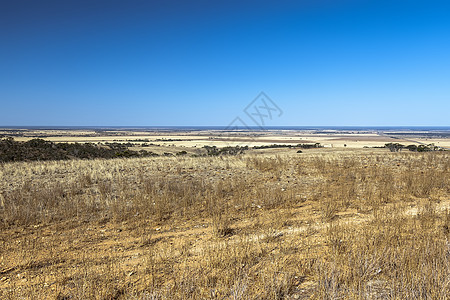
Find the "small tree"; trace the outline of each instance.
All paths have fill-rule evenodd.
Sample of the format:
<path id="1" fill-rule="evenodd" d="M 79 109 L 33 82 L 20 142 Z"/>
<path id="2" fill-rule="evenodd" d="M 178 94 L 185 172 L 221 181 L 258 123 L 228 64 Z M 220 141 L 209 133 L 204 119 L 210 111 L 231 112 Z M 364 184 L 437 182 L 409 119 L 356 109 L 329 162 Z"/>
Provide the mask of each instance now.
<path id="1" fill-rule="evenodd" d="M 402 151 L 400 150 L 404 148 L 404 145 L 397 143 L 387 143 L 386 145 L 385 143 L 385 148 L 387 148 L 392 152 L 397 152 Z"/>

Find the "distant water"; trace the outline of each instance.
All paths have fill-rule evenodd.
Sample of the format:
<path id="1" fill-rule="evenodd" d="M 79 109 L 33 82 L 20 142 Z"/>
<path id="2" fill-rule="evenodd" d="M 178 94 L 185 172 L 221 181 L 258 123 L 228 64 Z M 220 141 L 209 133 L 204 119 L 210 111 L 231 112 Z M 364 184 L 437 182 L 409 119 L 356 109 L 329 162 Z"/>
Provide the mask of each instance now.
<path id="1" fill-rule="evenodd" d="M 261 130 L 312 130 L 319 131 L 323 130 L 352 131 L 431 131 L 450 131 L 450 126 L 266 126 L 262 127 L 252 126 L 238 129 L 244 130 L 246 129 L 254 131 Z M 44 130 L 122 130 L 147 130 L 170 131 L 193 131 L 216 130 L 232 130 L 227 126 L 0 126 L 0 128 L 11 129 L 21 129 Z"/>

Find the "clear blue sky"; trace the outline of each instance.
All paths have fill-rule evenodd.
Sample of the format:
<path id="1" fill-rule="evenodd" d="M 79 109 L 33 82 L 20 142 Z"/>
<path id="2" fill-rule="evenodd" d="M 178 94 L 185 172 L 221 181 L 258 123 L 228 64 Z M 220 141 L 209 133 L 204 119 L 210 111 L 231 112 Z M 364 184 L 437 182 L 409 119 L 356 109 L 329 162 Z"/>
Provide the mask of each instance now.
<path id="1" fill-rule="evenodd" d="M 449 126 L 450 116 L 450 3 L 446 1 L 351 0 L 243 1 L 159 1 L 69 0 L 45 1 L 1 0 L 0 5 L 0 125 L 19 126 L 82 126 L 227 125 L 237 116 L 246 117 L 242 110 L 262 91 L 266 92 L 285 113 L 272 121 L 270 125 L 410 125 Z"/>

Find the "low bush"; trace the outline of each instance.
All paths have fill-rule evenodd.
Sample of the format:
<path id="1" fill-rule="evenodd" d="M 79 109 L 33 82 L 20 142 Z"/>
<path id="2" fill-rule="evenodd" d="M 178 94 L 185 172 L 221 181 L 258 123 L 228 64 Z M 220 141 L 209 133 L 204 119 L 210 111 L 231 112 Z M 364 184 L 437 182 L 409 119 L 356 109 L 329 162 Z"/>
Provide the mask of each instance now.
<path id="1" fill-rule="evenodd" d="M 157 154 L 143 150 L 138 152 L 127 149 L 133 144 L 108 143 L 104 145 L 89 143 L 56 143 L 40 139 L 34 139 L 24 142 L 15 141 L 13 138 L 0 139 L 0 162 L 21 161 L 36 161 L 57 160 L 80 159 L 87 159 L 104 158 L 108 159 L 120 157 L 138 157 L 157 156 Z"/>

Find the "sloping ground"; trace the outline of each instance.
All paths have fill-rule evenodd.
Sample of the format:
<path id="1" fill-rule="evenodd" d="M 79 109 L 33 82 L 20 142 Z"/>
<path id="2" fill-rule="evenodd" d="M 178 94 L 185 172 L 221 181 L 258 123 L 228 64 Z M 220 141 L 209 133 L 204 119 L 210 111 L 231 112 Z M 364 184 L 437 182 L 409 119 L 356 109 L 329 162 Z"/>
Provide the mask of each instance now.
<path id="1" fill-rule="evenodd" d="M 426 299 L 447 299 L 449 292 L 450 265 L 449 156 L 444 153 L 399 153 L 377 152 L 337 153 L 316 151 L 311 154 L 291 154 L 204 158 L 168 157 L 107 160 L 15 163 L 0 165 L 0 195 L 2 230 L 0 236 L 0 298 L 5 299 L 27 298 L 32 299 L 197 299 L 201 298 L 234 299 Z"/>

